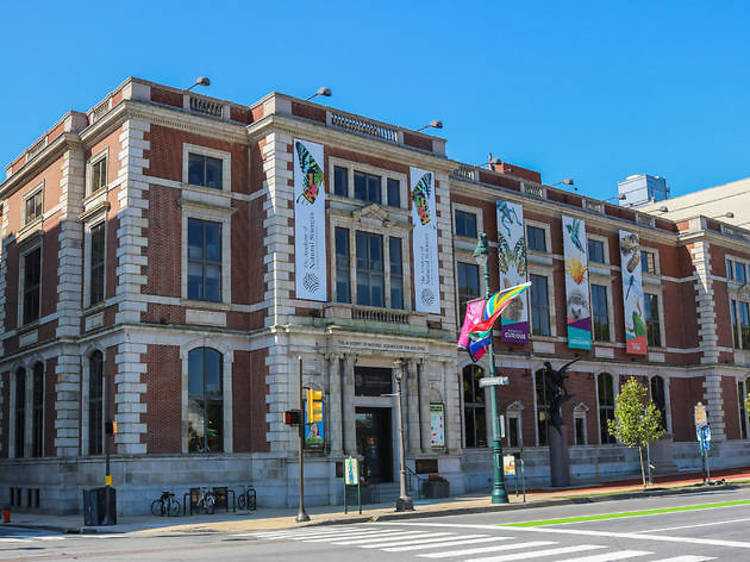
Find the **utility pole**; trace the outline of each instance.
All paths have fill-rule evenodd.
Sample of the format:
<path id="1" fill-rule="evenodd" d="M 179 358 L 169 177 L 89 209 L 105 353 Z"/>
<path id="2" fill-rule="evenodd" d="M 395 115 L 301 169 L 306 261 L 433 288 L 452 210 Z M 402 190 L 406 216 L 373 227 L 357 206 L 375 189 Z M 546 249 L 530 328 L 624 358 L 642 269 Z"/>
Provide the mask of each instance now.
<path id="1" fill-rule="evenodd" d="M 493 483 L 491 497 L 491 503 L 508 503 L 508 499 L 502 466 L 502 450 L 500 424 L 498 413 L 497 391 L 495 386 L 490 387 L 492 431 Z M 489 255 L 487 233 L 480 233 L 473 255 L 482 266 L 485 283 L 485 300 L 489 300 L 490 296 Z M 494 347 L 494 339 L 493 328 L 491 328 L 488 349 L 489 375 L 492 379 L 496 376 Z"/>
<path id="2" fill-rule="evenodd" d="M 300 422 L 298 426 L 299 463 L 299 510 L 296 519 L 297 523 L 310 521 L 309 515 L 305 512 L 304 505 L 304 443 L 305 419 L 303 415 L 300 415 Z M 302 367 L 302 357 L 298 355 L 298 369 L 299 409 L 300 413 L 304 412 L 303 405 Z"/>

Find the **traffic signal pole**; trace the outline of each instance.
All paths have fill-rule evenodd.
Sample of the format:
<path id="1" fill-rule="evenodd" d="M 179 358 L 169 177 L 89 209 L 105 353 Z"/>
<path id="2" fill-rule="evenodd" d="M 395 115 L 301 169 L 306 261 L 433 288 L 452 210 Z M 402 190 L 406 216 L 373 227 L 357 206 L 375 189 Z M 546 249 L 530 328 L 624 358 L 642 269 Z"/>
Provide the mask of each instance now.
<path id="1" fill-rule="evenodd" d="M 304 435 L 306 420 L 304 416 L 300 416 L 302 418 L 298 427 L 299 457 L 299 510 L 296 519 L 297 523 L 310 521 L 309 515 L 305 512 L 304 505 Z M 303 405 L 302 367 L 302 357 L 298 355 L 298 368 L 299 408 L 300 412 L 304 412 Z"/>

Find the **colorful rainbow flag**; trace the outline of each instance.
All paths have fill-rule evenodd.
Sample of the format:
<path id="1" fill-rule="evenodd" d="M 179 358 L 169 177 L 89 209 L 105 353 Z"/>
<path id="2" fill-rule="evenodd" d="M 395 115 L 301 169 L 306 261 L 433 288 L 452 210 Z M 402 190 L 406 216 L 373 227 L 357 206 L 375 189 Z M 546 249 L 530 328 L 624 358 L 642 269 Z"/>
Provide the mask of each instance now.
<path id="1" fill-rule="evenodd" d="M 505 308 L 509 305 L 512 300 L 530 287 L 531 283 L 528 282 L 497 292 L 488 299 L 477 299 L 468 303 L 464 322 L 458 342 L 458 348 L 467 350 L 473 361 L 479 360 L 484 354 L 491 340 L 493 326 Z"/>

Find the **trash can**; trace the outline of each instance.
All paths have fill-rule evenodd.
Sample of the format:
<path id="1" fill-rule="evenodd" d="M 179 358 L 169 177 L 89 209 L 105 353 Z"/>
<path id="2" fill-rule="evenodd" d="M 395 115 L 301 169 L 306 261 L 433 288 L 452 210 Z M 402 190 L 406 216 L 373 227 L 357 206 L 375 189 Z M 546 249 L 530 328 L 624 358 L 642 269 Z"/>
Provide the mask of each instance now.
<path id="1" fill-rule="evenodd" d="M 100 487 L 83 491 L 83 501 L 84 525 L 98 526 L 101 525 L 116 525 L 116 490 L 111 487 Z"/>

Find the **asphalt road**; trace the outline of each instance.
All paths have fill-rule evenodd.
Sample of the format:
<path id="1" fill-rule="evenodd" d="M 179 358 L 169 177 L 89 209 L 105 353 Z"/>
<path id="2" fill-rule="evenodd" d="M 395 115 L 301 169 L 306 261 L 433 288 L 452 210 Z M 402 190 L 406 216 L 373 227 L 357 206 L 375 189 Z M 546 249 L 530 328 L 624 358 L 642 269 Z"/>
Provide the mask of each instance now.
<path id="1" fill-rule="evenodd" d="M 67 535 L 10 528 L 0 528 L 0 560 L 190 560 L 326 561 L 333 560 L 364 562 L 390 560 L 427 562 L 431 560 L 501 562 L 520 560 L 595 562 L 630 560 L 637 562 L 699 562 L 711 560 L 750 561 L 750 491 L 742 489 L 674 496 L 517 510 L 506 512 L 417 519 L 412 521 L 309 527 L 269 532 L 228 533 L 210 532 L 203 533 Z"/>

